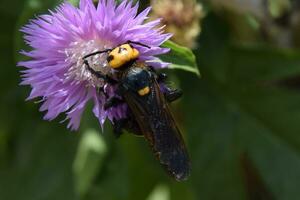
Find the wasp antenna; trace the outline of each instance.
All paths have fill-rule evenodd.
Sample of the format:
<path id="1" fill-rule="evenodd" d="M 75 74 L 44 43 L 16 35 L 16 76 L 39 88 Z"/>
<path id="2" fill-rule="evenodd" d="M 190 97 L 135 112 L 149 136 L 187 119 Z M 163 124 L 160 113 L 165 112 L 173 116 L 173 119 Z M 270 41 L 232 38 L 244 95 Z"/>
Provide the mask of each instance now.
<path id="1" fill-rule="evenodd" d="M 151 49 L 151 47 L 142 43 L 128 40 L 127 43 L 130 44 L 134 44 L 138 45 Z"/>
<path id="2" fill-rule="evenodd" d="M 85 59 L 92 56 L 99 54 L 106 53 L 112 51 L 112 49 L 107 49 L 105 50 L 94 52 L 90 54 L 84 56 L 83 59 Z"/>

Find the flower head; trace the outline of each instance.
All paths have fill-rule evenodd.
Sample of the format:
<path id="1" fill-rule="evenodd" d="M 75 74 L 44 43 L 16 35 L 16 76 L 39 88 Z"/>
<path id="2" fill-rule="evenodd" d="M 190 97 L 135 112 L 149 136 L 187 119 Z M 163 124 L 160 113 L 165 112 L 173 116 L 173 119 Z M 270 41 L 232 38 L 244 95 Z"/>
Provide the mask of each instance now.
<path id="1" fill-rule="evenodd" d="M 165 53 L 169 50 L 158 46 L 170 38 L 170 34 L 162 34 L 162 28 L 155 28 L 160 24 L 160 20 L 155 20 L 150 22 L 144 23 L 150 10 L 150 7 L 137 15 L 138 4 L 133 5 L 132 1 L 124 1 L 118 5 L 112 0 L 100 0 L 96 8 L 91 0 L 81 0 L 78 8 L 66 2 L 62 4 L 49 14 L 40 16 L 21 29 L 25 34 L 25 42 L 33 49 L 28 52 L 22 51 L 21 53 L 32 59 L 28 61 L 19 62 L 19 66 L 25 67 L 22 77 L 21 85 L 30 85 L 32 89 L 28 99 L 41 98 L 42 104 L 39 111 L 47 111 L 43 119 L 50 120 L 55 118 L 61 113 L 66 113 L 69 122 L 68 127 L 74 130 L 78 129 L 80 123 L 80 119 L 86 105 L 90 100 L 94 102 L 93 112 L 102 126 L 107 118 L 111 120 L 125 117 L 127 108 L 126 104 L 106 110 L 104 108 L 104 103 L 115 94 L 115 87 L 96 77 L 87 69 L 83 62 L 82 58 L 86 55 L 97 51 L 115 47 L 129 40 L 142 43 L 152 48 L 147 48 L 136 46 L 140 53 L 139 60 L 143 61 L 156 68 L 166 67 L 167 63 L 158 62 L 155 56 Z M 100 54 L 88 58 L 91 68 L 104 74 L 114 74 L 114 70 L 109 67 L 106 60 L 106 54 Z M 101 90 L 105 92 L 98 92 Z"/>

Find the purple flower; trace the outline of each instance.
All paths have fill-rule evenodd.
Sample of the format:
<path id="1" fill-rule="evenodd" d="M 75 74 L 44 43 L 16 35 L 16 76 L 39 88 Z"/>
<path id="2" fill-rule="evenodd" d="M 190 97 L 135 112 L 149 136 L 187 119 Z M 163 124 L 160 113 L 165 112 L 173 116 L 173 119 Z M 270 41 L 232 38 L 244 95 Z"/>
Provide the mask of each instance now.
<path id="1" fill-rule="evenodd" d="M 40 16 L 21 29 L 25 34 L 24 38 L 26 43 L 33 49 L 29 52 L 22 51 L 21 53 L 31 58 L 31 60 L 20 62 L 17 64 L 26 68 L 23 72 L 21 85 L 30 85 L 32 89 L 28 99 L 41 98 L 42 104 L 39 111 L 47 111 L 43 119 L 52 120 L 57 117 L 60 113 L 66 113 L 66 119 L 69 120 L 68 128 L 75 130 L 79 127 L 82 113 L 87 103 L 91 100 L 94 102 L 93 112 L 102 126 L 107 118 L 111 120 L 125 117 L 127 108 L 125 104 L 119 106 L 108 110 L 104 110 L 103 105 L 108 98 L 114 95 L 114 87 L 95 77 L 83 64 L 82 57 L 90 53 L 101 50 L 114 47 L 129 40 L 139 42 L 152 47 L 151 49 L 135 46 L 140 52 L 139 59 L 156 68 L 162 68 L 167 66 L 167 63 L 159 62 L 155 56 L 168 52 L 168 49 L 158 47 L 164 42 L 170 38 L 170 34 L 162 34 L 162 28 L 156 28 L 160 22 L 159 20 L 143 23 L 151 9 L 149 8 L 137 15 L 138 4 L 133 5 L 132 1 L 123 1 L 119 6 L 112 0 L 100 0 L 96 8 L 91 0 L 81 0 L 79 9 L 66 2 L 59 6 L 49 14 Z M 89 62 L 94 70 L 100 71 L 105 74 L 114 73 L 108 65 L 106 61 L 106 53 L 89 58 Z M 98 91 L 102 89 L 107 93 L 106 97 L 103 93 Z"/>

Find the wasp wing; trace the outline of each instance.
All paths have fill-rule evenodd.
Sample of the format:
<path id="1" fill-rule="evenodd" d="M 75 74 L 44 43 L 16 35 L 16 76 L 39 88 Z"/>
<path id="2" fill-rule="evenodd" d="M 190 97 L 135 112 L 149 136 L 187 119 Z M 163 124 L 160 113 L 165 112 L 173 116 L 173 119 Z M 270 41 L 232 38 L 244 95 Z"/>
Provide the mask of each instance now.
<path id="1" fill-rule="evenodd" d="M 124 96 L 124 97 L 138 124 L 141 131 L 150 145 L 154 153 L 160 162 L 172 177 L 180 181 L 188 178 L 190 171 L 190 163 L 188 154 L 185 146 L 184 141 L 176 124 L 173 116 L 171 113 L 168 105 L 157 81 L 153 78 L 149 94 L 145 96 L 140 96 L 136 93 L 128 91 Z"/>

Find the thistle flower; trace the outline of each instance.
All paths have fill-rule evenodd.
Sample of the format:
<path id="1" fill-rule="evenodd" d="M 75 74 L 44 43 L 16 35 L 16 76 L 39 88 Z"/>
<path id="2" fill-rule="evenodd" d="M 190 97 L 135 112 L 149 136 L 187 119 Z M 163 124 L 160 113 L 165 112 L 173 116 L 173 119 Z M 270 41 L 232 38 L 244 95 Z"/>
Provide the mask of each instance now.
<path id="1" fill-rule="evenodd" d="M 79 128 L 81 116 L 84 110 L 86 105 L 90 100 L 94 102 L 93 112 L 102 126 L 107 118 L 112 121 L 126 116 L 127 108 L 126 104 L 107 110 L 103 108 L 105 102 L 115 94 L 115 87 L 111 86 L 100 79 L 95 77 L 85 66 L 82 59 L 87 54 L 108 48 L 112 48 L 129 40 L 133 41 L 140 42 L 151 47 L 150 49 L 137 46 L 136 48 L 140 51 L 140 60 L 156 68 L 162 68 L 167 66 L 167 63 L 163 63 L 158 61 L 155 56 L 168 52 L 168 49 L 158 47 L 164 42 L 170 38 L 170 34 L 162 34 L 162 28 L 155 28 L 160 24 L 160 20 L 143 23 L 151 9 L 149 8 L 137 15 L 138 4 L 133 5 L 132 1 L 124 1 L 118 5 L 112 0 L 100 0 L 96 7 L 91 0 L 81 0 L 78 9 L 66 1 L 48 14 L 39 16 L 20 30 L 25 34 L 24 38 L 27 44 L 33 49 L 28 52 L 24 51 L 20 52 L 32 59 L 28 61 L 19 62 L 18 65 L 25 67 L 22 77 L 21 85 L 30 85 L 32 89 L 28 99 L 41 98 L 42 104 L 39 111 L 46 111 L 44 118 L 46 120 L 52 120 L 62 113 L 66 113 L 66 119 L 69 120 L 68 127 L 74 130 Z M 89 63 L 94 70 L 100 71 L 104 74 L 114 75 L 114 71 L 108 66 L 105 53 L 89 58 Z M 104 95 L 100 90 L 102 90 L 107 94 Z"/>

